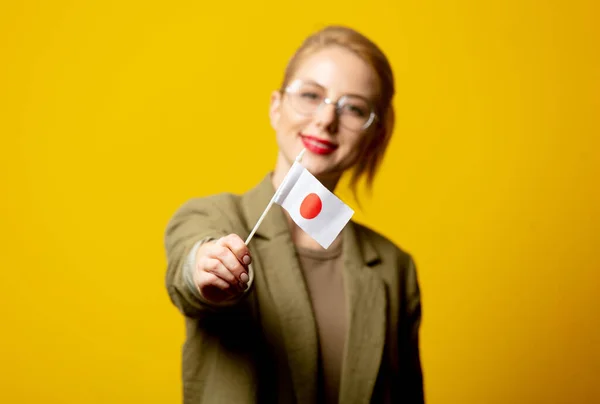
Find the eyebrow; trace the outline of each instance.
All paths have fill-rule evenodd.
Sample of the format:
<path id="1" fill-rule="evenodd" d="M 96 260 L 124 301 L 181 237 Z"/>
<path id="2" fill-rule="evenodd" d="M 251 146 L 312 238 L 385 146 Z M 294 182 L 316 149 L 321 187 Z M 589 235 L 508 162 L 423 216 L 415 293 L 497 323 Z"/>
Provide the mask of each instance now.
<path id="1" fill-rule="evenodd" d="M 374 101 L 370 99 L 370 98 L 360 94 L 350 93 L 344 93 L 339 97 L 344 96 L 351 96 L 360 98 L 365 100 L 369 102 L 370 103 L 374 103 Z M 312 84 L 327 90 L 327 87 L 313 80 L 307 79 L 308 80 L 302 79 L 301 80 L 308 84 Z"/>

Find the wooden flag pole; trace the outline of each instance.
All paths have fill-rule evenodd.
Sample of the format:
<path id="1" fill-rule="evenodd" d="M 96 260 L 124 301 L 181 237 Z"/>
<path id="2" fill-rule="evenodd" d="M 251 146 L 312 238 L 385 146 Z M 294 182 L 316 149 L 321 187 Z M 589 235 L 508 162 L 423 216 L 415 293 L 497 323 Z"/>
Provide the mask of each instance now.
<path id="1" fill-rule="evenodd" d="M 260 225 L 266 216 L 275 201 L 277 196 L 279 195 L 280 191 L 288 178 L 289 172 L 287 173 L 282 182 L 274 194 L 269 203 L 263 212 L 261 216 L 252 230 L 245 242 L 246 245 L 248 245 Z M 296 162 L 300 162 L 303 156 L 307 149 L 303 149 L 300 153 L 295 160 Z"/>

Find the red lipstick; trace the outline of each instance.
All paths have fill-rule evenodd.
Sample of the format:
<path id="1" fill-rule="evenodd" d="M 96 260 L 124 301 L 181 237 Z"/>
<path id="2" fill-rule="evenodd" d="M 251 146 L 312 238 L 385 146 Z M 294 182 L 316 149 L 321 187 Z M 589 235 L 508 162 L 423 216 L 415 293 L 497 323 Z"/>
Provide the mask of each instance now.
<path id="1" fill-rule="evenodd" d="M 304 145 L 310 152 L 321 155 L 327 155 L 333 153 L 337 149 L 338 145 L 328 141 L 312 136 L 305 135 L 301 135 L 301 138 Z"/>

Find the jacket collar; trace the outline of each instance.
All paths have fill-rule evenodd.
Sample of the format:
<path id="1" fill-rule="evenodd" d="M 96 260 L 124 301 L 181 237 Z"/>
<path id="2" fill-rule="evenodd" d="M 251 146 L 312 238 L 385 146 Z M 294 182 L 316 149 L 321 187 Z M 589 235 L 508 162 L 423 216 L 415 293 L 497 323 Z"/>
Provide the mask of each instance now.
<path id="1" fill-rule="evenodd" d="M 250 232 L 259 219 L 274 194 L 275 190 L 271 181 L 271 177 L 272 173 L 268 173 L 260 183 L 242 196 L 242 208 L 248 226 L 248 232 Z M 264 219 L 261 225 L 257 230 L 255 236 L 261 237 L 268 240 L 290 231 L 281 207 L 274 205 Z M 373 245 L 368 239 L 361 242 L 355 238 L 359 250 L 352 258 L 358 259 L 366 265 L 370 265 L 379 260 L 379 255 Z M 347 232 L 349 227 L 355 234 L 357 224 L 351 221 L 341 233 Z"/>

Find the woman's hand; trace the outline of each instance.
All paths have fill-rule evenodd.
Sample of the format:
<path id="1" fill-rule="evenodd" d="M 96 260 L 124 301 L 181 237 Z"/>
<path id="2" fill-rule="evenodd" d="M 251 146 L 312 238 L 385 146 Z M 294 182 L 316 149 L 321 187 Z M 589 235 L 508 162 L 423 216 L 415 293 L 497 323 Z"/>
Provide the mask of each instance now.
<path id="1" fill-rule="evenodd" d="M 197 249 L 193 278 L 196 287 L 203 298 L 212 303 L 219 303 L 239 296 L 246 290 L 249 279 L 248 272 L 248 266 L 251 262 L 249 250 L 242 239 L 234 234 L 230 234 L 217 240 L 204 243 Z"/>

